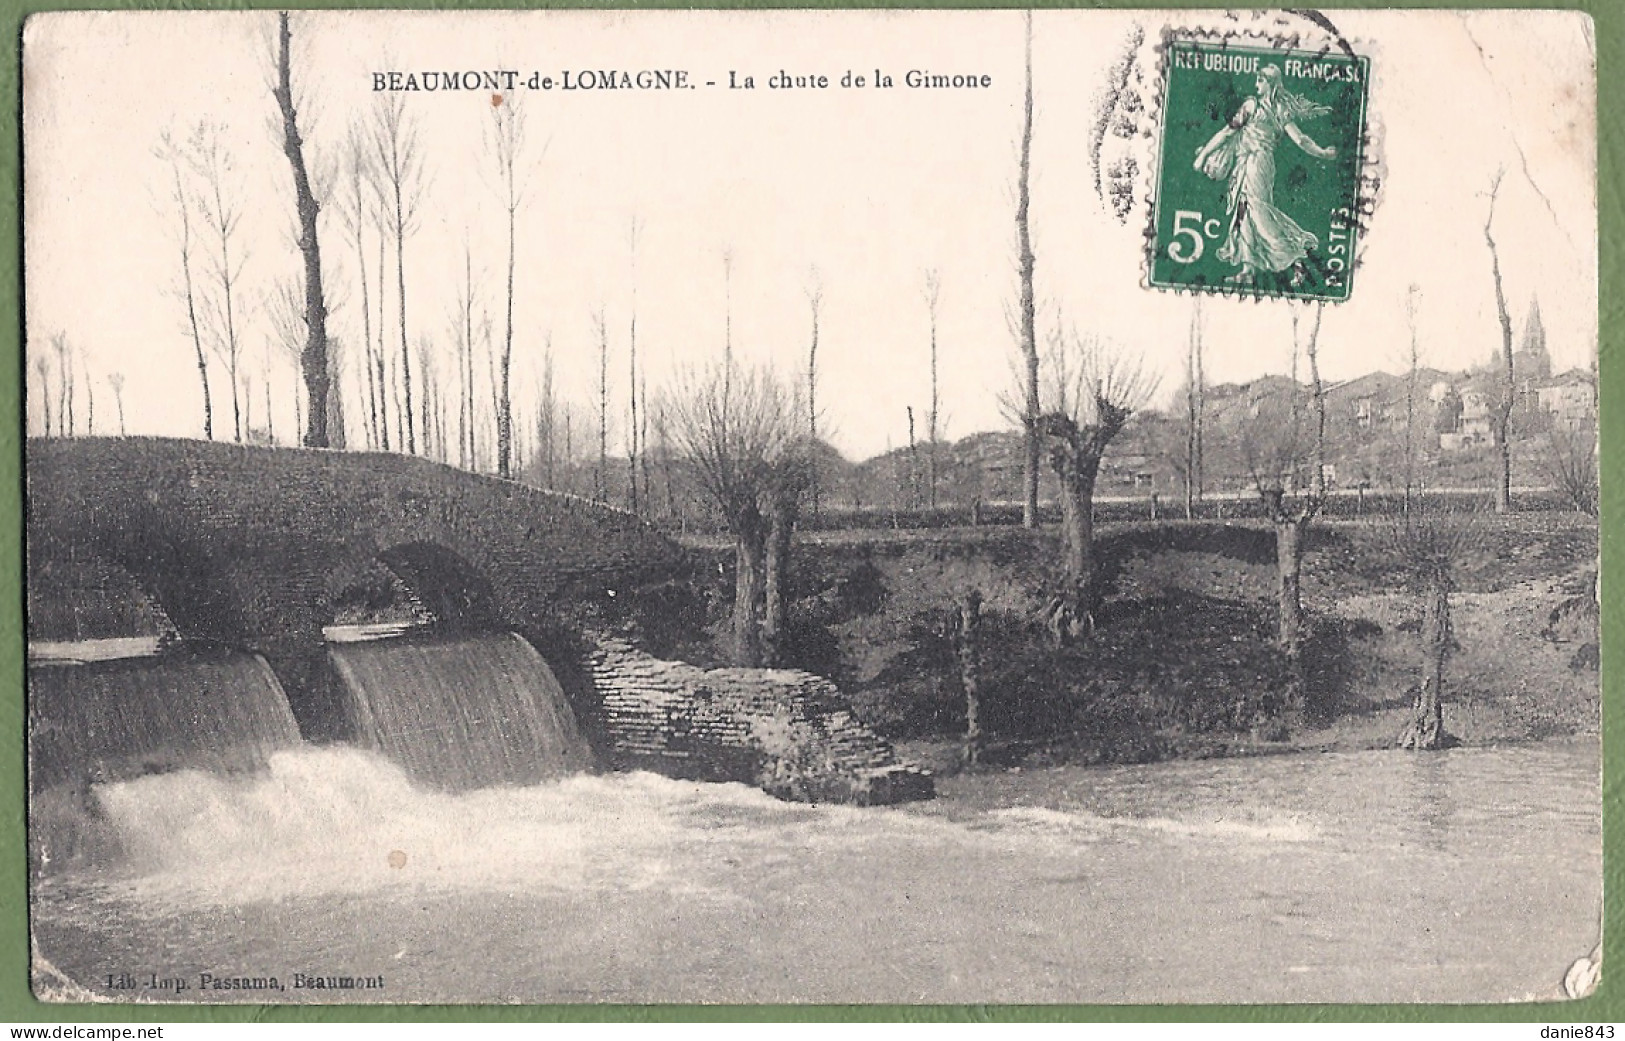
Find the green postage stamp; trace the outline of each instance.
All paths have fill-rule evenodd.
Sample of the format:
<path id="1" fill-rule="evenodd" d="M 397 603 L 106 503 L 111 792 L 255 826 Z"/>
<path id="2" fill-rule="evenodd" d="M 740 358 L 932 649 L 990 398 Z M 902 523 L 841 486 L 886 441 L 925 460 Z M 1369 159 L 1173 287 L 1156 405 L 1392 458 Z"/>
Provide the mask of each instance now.
<path id="1" fill-rule="evenodd" d="M 1349 297 L 1357 245 L 1363 136 L 1368 86 L 1369 59 L 1346 52 L 1312 52 L 1182 40 L 1168 43 L 1160 165 L 1153 218 L 1149 279 L 1153 287 L 1338 301 Z"/>

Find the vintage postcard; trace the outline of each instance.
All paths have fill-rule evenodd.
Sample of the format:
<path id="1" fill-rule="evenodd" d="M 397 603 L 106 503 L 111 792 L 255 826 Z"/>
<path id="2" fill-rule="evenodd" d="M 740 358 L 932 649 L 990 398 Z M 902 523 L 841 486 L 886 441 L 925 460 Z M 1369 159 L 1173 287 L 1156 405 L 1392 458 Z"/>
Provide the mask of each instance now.
<path id="1" fill-rule="evenodd" d="M 1564 12 L 946 11 L 152 12 L 36 14 L 24 33 L 28 837 L 33 991 L 47 1002 L 317 1003 L 1192 1003 L 1549 1001 L 1588 995 L 1599 977 L 1602 873 L 1598 637 L 1596 48 L 1589 17 Z"/>

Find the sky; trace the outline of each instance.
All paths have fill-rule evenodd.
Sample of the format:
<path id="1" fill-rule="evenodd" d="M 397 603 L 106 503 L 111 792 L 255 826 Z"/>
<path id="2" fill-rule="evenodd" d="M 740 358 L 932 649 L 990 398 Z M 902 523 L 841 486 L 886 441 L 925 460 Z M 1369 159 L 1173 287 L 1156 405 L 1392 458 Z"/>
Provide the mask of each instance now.
<path id="1" fill-rule="evenodd" d="M 999 405 L 1017 349 L 1007 316 L 1016 299 L 1014 207 L 1023 82 L 1023 15 L 1008 11 L 552 12 L 306 12 L 293 17 L 301 126 L 315 167 L 332 167 L 352 123 L 367 120 L 379 102 L 375 72 L 508 69 L 554 77 L 555 89 L 513 92 L 526 124 L 517 228 L 514 370 L 516 411 L 532 410 L 549 344 L 559 391 L 586 415 L 597 398 L 599 309 L 610 333 L 611 451 L 623 442 L 631 318 L 650 394 L 722 356 L 726 328 L 738 359 L 801 374 L 811 334 L 809 291 L 818 286 L 821 432 L 854 459 L 907 443 L 909 405 L 922 437 L 930 395 L 927 271 L 940 279 L 937 331 L 944 436 L 1006 427 Z M 120 374 L 128 433 L 202 436 L 201 393 L 179 285 L 178 221 L 157 144 L 206 120 L 219 125 L 234 160 L 230 185 L 246 211 L 238 232 L 244 352 L 259 427 L 267 378 L 278 435 L 293 431 L 295 370 L 261 303 L 277 282 L 299 276 L 291 179 L 269 90 L 271 14 L 258 12 L 42 13 L 27 21 L 24 58 L 26 334 L 31 355 L 65 335 L 97 391 L 98 433 L 114 432 L 108 375 Z M 1596 349 L 1595 50 L 1588 18 L 1571 12 L 1335 12 L 1336 31 L 1372 64 L 1369 131 L 1382 182 L 1348 302 L 1325 309 L 1319 355 L 1328 381 L 1404 366 L 1410 339 L 1406 302 L 1415 286 L 1415 327 L 1426 365 L 1451 370 L 1486 363 L 1500 343 L 1485 230 L 1490 186 L 1501 173 L 1493 227 L 1516 334 L 1537 299 L 1555 369 L 1589 365 Z M 1041 332 L 1062 324 L 1144 363 L 1165 403 L 1181 383 L 1193 298 L 1145 287 L 1144 240 L 1156 138 L 1158 42 L 1168 28 L 1316 32 L 1289 16 L 1046 10 L 1034 15 L 1033 231 Z M 405 244 L 409 335 L 449 347 L 467 242 L 480 303 L 500 338 L 504 312 L 505 226 L 491 151 L 492 95 L 481 90 L 402 94 L 426 150 L 420 226 Z M 1209 382 L 1238 382 L 1288 370 L 1299 303 L 1206 297 L 1200 310 Z M 1132 212 L 1121 222 L 1096 191 L 1091 143 L 1114 68 L 1132 53 L 1144 104 L 1136 138 L 1107 148 L 1135 151 L 1142 171 Z M 356 255 L 330 202 L 321 229 L 333 335 L 352 348 L 362 337 Z M 564 72 L 685 69 L 694 90 L 560 90 Z M 987 88 L 909 89 L 908 70 L 991 77 Z M 829 77 L 825 89 L 771 89 L 776 72 Z M 872 81 L 878 68 L 895 86 L 840 87 L 847 71 Z M 359 381 L 344 375 L 354 440 Z M 227 389 L 214 361 L 217 437 Z M 30 430 L 43 422 L 37 394 L 30 393 Z M 729 75 L 754 78 L 754 90 L 728 89 Z M 393 287 L 385 318 L 398 348 Z"/>

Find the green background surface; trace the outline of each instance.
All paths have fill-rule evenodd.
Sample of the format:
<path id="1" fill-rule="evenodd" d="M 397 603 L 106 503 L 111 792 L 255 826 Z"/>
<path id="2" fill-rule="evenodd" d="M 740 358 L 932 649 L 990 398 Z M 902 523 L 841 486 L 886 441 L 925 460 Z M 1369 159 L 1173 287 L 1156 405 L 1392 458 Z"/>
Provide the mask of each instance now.
<path id="1" fill-rule="evenodd" d="M 1170 61 L 1164 96 L 1157 195 L 1156 242 L 1149 282 L 1157 287 L 1207 286 L 1209 292 L 1236 292 L 1223 281 L 1239 268 L 1217 258 L 1218 251 L 1229 235 L 1225 223 L 1229 181 L 1215 181 L 1192 167 L 1195 154 L 1254 96 L 1254 75 L 1180 67 Z M 1219 54 L 1260 58 L 1259 66 L 1282 68 L 1287 57 L 1359 68 L 1357 81 L 1285 79 L 1284 88 L 1332 111 L 1302 123 L 1299 129 L 1316 144 L 1337 149 L 1333 160 L 1311 158 L 1283 135 L 1275 147 L 1275 205 L 1320 243 L 1306 261 L 1307 276 L 1300 287 L 1290 286 L 1292 272 L 1259 272 L 1253 291 L 1260 295 L 1341 301 L 1350 297 L 1353 272 L 1346 270 L 1342 286 L 1327 286 L 1322 271 L 1331 257 L 1329 227 L 1333 212 L 1344 209 L 1350 226 L 1357 211 L 1362 138 L 1369 83 L 1368 66 L 1336 53 L 1320 57 L 1313 51 L 1285 51 L 1254 47 L 1198 44 L 1175 46 L 1174 51 L 1192 55 Z M 1196 249 L 1189 234 L 1179 235 L 1174 224 L 1180 211 L 1197 211 L 1199 225 L 1216 218 L 1220 235 L 1203 241 L 1202 253 L 1189 263 L 1174 260 L 1169 251 L 1175 244 L 1187 259 Z M 1357 251 L 1352 226 L 1341 256 L 1346 265 Z"/>
<path id="2" fill-rule="evenodd" d="M 205 1022 L 488 1021 L 792 1021 L 1035 1022 L 1097 1021 L 1224 1022 L 1625 1022 L 1625 925 L 1620 920 L 1622 858 L 1616 853 L 1625 837 L 1618 778 L 1625 767 L 1625 724 L 1619 710 L 1618 641 L 1625 625 L 1625 592 L 1615 577 L 1622 562 L 1618 523 L 1625 501 L 1620 471 L 1625 434 L 1625 378 L 1617 358 L 1625 329 L 1620 262 L 1625 240 L 1625 187 L 1620 163 L 1625 142 L 1625 2 L 1598 0 L 1542 5 L 1526 1 L 1405 3 L 1406 8 L 1549 8 L 1588 11 L 1594 17 L 1598 67 L 1600 300 L 1601 549 L 1603 558 L 1602 649 L 1606 918 L 1603 981 L 1595 995 L 1583 1001 L 1524 1005 L 1066 1006 L 441 1006 L 235 1007 L 41 1005 L 29 993 L 24 796 L 21 339 L 23 296 L 21 255 L 20 64 L 22 22 L 29 12 L 88 8 L 151 9 L 237 8 L 275 10 L 266 3 L 187 2 L 0 0 L 0 23 L 10 43 L 0 64 L 0 88 L 11 103 L 0 114 L 0 175 L 9 187 L 0 221 L 0 292 L 9 320 L 0 324 L 0 439 L 0 526 L 6 550 L 0 554 L 0 1022 L 92 1023 Z M 928 4 L 755 0 L 697 5 L 663 0 L 638 5 L 578 2 L 546 5 L 590 8 L 978 7 L 1011 6 L 975 0 Z M 514 6 L 482 0 L 360 2 L 316 3 L 306 7 L 498 9 Z M 1211 8 L 1214 4 L 1164 0 L 1156 4 L 1081 0 L 1040 7 Z M 1393 7 L 1394 3 L 1346 2 L 1325 5 L 1326 10 Z"/>

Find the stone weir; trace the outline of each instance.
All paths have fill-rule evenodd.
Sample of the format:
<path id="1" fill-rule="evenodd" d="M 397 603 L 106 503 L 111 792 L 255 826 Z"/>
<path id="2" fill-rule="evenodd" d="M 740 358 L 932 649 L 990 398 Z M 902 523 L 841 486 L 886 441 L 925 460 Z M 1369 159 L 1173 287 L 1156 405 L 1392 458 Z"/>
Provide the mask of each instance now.
<path id="1" fill-rule="evenodd" d="M 807 672 L 772 669 L 709 669 L 653 657 L 620 640 L 600 639 L 591 660 L 592 681 L 600 696 L 601 728 L 610 741 L 608 753 L 618 768 L 639 768 L 700 780 L 754 783 L 775 796 L 789 800 L 876 805 L 932 798 L 935 786 L 927 772 L 899 760 L 890 745 L 854 717 L 841 692 L 831 681 Z"/>

